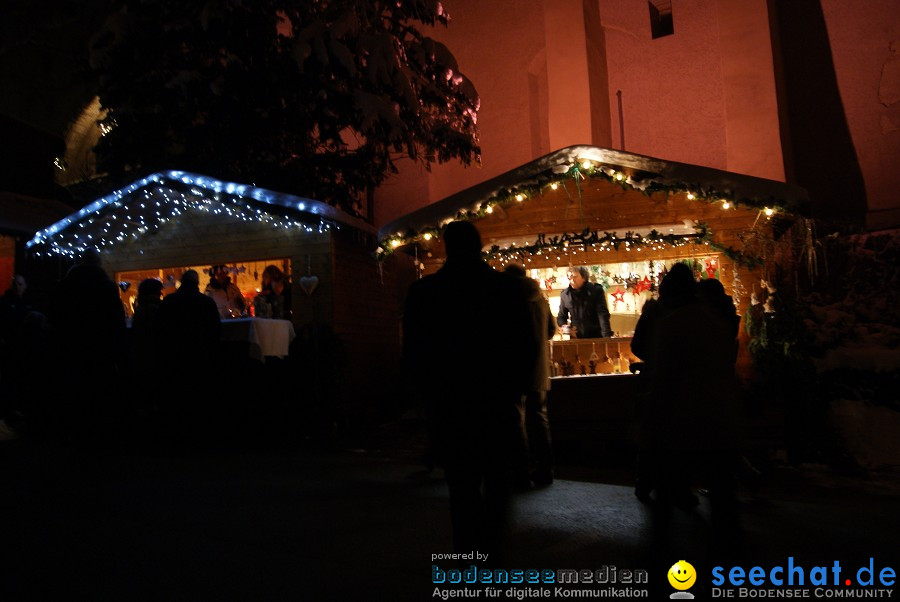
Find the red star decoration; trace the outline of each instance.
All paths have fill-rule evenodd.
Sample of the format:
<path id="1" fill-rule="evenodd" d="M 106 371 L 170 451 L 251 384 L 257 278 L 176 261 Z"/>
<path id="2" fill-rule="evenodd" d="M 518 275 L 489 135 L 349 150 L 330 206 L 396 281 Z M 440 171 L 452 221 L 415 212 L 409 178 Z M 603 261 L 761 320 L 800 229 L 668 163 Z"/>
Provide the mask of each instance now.
<path id="1" fill-rule="evenodd" d="M 643 291 L 651 289 L 651 280 L 646 276 L 635 285 L 635 294 L 638 295 L 642 293 Z"/>
<path id="2" fill-rule="evenodd" d="M 706 270 L 708 278 L 714 278 L 718 267 L 716 259 L 710 259 L 705 262 L 706 266 Z"/>
<path id="3" fill-rule="evenodd" d="M 614 299 L 614 303 L 624 302 L 624 297 L 625 291 L 620 288 L 617 285 L 617 289 L 613 292 L 611 294 Z"/>

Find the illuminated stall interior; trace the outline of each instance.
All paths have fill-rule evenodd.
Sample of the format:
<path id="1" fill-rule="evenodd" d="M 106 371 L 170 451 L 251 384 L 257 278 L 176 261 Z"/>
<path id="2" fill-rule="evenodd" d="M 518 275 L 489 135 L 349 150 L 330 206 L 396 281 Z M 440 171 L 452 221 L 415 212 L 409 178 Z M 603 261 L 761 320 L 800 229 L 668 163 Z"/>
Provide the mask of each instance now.
<path id="1" fill-rule="evenodd" d="M 634 361 L 628 344 L 644 302 L 654 294 L 661 278 L 675 262 L 688 262 L 697 279 L 718 278 L 734 299 L 737 311 L 742 314 L 749 304 L 753 280 L 760 281 L 753 268 L 765 270 L 771 254 L 771 240 L 795 220 L 795 213 L 805 202 L 805 191 L 782 183 L 590 146 L 568 147 L 396 220 L 380 230 L 380 255 L 387 256 L 400 250 L 412 255 L 422 275 L 434 272 L 443 264 L 444 252 L 440 236 L 443 226 L 456 219 L 474 220 L 481 234 L 486 258 L 497 270 L 512 262 L 522 265 L 544 290 L 554 315 L 558 314 L 560 292 L 567 287 L 570 268 L 587 265 L 592 281 L 604 285 L 611 317 L 612 339 L 566 341 L 567 336 L 558 334 L 553 345 L 554 363 L 571 362 L 570 374 L 628 371 L 628 365 L 614 360 Z"/>
<path id="2" fill-rule="evenodd" d="M 120 290 L 120 296 L 128 316 L 133 315 L 138 286 L 143 279 L 154 278 L 163 282 L 163 296 L 167 295 L 175 291 L 179 285 L 181 276 L 186 270 L 194 269 L 201 275 L 201 291 L 209 280 L 211 265 L 188 265 L 183 266 L 146 269 L 116 272 L 115 278 Z M 264 269 L 270 265 L 278 266 L 286 275 L 291 273 L 291 259 L 282 257 L 262 260 L 225 263 L 232 282 L 240 289 L 249 311 L 253 311 L 253 300 L 261 290 L 261 279 Z"/>
<path id="3" fill-rule="evenodd" d="M 139 283 L 149 277 L 162 281 L 164 296 L 175 291 L 185 270 L 194 269 L 199 273 L 201 290 L 205 290 L 213 265 L 226 265 L 232 282 L 242 291 L 249 312 L 254 307 L 252 300 L 260 292 L 262 273 L 268 265 L 278 266 L 296 289 L 300 280 L 314 278 L 319 294 L 301 293 L 311 288 L 292 291 L 294 315 L 304 321 L 328 318 L 332 311 L 332 261 L 345 248 L 333 240 L 334 233 L 346 229 L 352 239 L 365 240 L 367 230 L 375 233 L 369 225 L 325 203 L 251 186 L 180 171 L 154 173 L 99 199 L 38 233 L 27 245 L 36 256 L 60 257 L 73 260 L 88 249 L 100 253 L 104 267 L 118 284 L 126 315 L 132 315 Z"/>

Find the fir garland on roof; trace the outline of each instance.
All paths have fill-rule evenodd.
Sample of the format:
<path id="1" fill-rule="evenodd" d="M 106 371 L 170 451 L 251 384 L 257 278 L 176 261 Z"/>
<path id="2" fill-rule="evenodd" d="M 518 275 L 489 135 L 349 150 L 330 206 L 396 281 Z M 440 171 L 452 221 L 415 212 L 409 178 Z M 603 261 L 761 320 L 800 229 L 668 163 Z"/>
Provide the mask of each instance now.
<path id="1" fill-rule="evenodd" d="M 383 237 L 375 254 L 377 259 L 383 259 L 402 246 L 440 236 L 446 224 L 452 221 L 477 220 L 491 214 L 496 206 L 504 207 L 541 197 L 546 188 L 557 189 L 561 184 L 567 194 L 571 194 L 566 184 L 571 178 L 581 199 L 581 181 L 598 178 L 619 186 L 624 190 L 638 190 L 648 197 L 656 193 L 674 194 L 685 193 L 688 199 L 711 203 L 721 203 L 723 209 L 741 206 L 762 211 L 769 217 L 789 210 L 782 201 L 772 198 L 767 199 L 735 198 L 732 192 L 705 188 L 699 184 L 661 182 L 658 174 L 583 161 L 579 163 L 560 165 L 514 187 L 505 187 L 491 194 L 488 198 L 443 219 L 437 224 L 425 226 L 417 232 L 412 230 Z M 658 244 L 677 246 L 684 244 L 685 235 L 663 235 L 653 231 L 646 237 L 630 233 L 618 238 L 610 232 L 601 237 L 597 231 L 587 231 L 561 235 L 559 241 L 584 245 L 607 244 L 618 250 L 620 244 L 643 246 Z M 714 245 L 704 225 L 703 243 L 708 243 L 741 264 L 752 268 L 759 260 L 730 247 L 726 248 Z M 540 250 L 542 245 L 554 245 L 543 237 L 530 246 L 491 250 L 491 256 L 519 254 L 532 247 Z"/>

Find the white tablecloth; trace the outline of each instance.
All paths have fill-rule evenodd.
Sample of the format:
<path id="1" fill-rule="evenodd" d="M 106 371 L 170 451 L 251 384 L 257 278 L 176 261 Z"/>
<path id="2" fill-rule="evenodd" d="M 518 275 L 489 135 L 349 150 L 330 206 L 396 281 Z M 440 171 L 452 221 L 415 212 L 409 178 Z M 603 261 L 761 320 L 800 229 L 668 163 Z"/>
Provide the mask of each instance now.
<path id="1" fill-rule="evenodd" d="M 288 355 L 290 343 L 296 336 L 292 323 L 288 320 L 255 318 L 242 318 L 222 320 L 222 341 L 250 342 L 249 353 L 250 357 L 259 361 L 264 361 L 265 356 L 282 358 Z"/>

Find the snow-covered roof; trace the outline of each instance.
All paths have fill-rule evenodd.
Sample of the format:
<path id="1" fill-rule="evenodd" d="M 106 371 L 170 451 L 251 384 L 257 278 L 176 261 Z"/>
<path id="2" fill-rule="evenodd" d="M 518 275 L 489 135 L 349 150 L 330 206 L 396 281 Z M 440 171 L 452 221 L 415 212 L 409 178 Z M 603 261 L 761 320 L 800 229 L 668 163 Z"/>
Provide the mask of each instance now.
<path id="1" fill-rule="evenodd" d="M 50 253 L 73 256 L 91 248 L 101 250 L 127 240 L 135 239 L 177 217 L 189 209 L 227 215 L 235 219 L 268 223 L 274 227 L 293 228 L 308 231 L 320 231 L 347 226 L 374 235 L 375 231 L 371 225 L 326 203 L 241 183 L 227 182 L 203 175 L 173 170 L 152 174 L 98 199 L 39 232 L 25 246 L 43 248 Z"/>
<path id="2" fill-rule="evenodd" d="M 767 208 L 788 213 L 807 214 L 808 195 L 803 188 L 776 181 L 699 166 L 674 162 L 596 146 L 579 145 L 563 148 L 392 221 L 379 230 L 379 240 L 384 250 L 414 241 L 424 233 L 438 231 L 448 222 L 457 219 L 477 219 L 492 205 L 528 200 L 545 187 L 570 179 L 604 178 L 624 187 L 636 189 L 648 194 L 659 191 L 691 193 L 693 198 L 715 202 L 726 200 L 732 203 L 760 209 Z"/>

